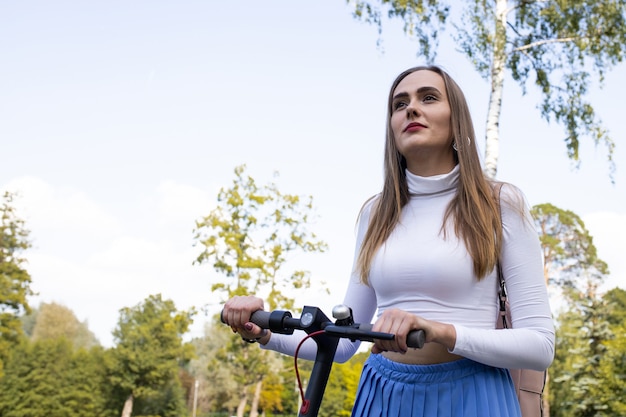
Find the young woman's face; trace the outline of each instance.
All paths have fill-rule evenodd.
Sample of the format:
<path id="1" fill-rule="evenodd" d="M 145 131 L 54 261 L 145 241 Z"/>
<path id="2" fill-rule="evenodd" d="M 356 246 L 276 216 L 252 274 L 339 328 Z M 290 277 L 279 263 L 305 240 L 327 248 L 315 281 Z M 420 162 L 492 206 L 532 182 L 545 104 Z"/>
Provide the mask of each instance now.
<path id="1" fill-rule="evenodd" d="M 427 70 L 419 70 L 408 75 L 399 83 L 393 93 L 391 120 L 391 126 L 394 136 L 397 149 L 406 159 L 409 170 L 417 174 L 435 175 L 431 172 L 427 173 L 421 171 L 428 169 L 442 170 L 446 172 L 454 166 L 450 120 L 451 112 L 443 78 L 437 73 Z"/>

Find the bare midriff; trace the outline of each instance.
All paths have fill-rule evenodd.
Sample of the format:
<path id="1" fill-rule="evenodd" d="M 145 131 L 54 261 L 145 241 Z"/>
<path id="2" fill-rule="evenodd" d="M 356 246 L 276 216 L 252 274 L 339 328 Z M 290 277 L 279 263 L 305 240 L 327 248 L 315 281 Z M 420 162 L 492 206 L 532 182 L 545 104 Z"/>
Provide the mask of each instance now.
<path id="1" fill-rule="evenodd" d="M 381 354 L 391 361 L 407 364 L 437 364 L 455 361 L 464 358 L 461 356 L 450 353 L 444 346 L 437 343 L 427 343 L 421 349 L 409 348 L 406 353 L 390 352 L 385 352 Z"/>

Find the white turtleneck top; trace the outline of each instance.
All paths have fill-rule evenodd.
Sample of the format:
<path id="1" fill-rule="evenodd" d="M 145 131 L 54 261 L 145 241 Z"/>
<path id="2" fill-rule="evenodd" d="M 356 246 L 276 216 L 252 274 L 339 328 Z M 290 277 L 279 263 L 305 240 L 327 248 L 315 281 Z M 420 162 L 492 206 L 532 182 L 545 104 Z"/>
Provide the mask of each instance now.
<path id="1" fill-rule="evenodd" d="M 546 369 L 554 357 L 554 330 L 543 273 L 543 263 L 540 243 L 524 196 L 518 188 L 505 183 L 501 192 L 501 204 L 503 239 L 500 262 L 507 286 L 512 318 L 512 329 L 495 330 L 498 313 L 497 280 L 496 270 L 479 281 L 474 275 L 472 260 L 463 242 L 456 237 L 451 220 L 444 238 L 442 227 L 445 210 L 455 194 L 459 176 L 458 164 L 450 173 L 429 177 L 420 177 L 406 171 L 407 182 L 411 196 L 410 201 L 403 209 L 399 223 L 372 261 L 368 286 L 360 282 L 358 271 L 354 267 L 343 303 L 353 309 L 355 323 L 370 323 L 387 308 L 398 308 L 425 318 L 454 325 L 457 337 L 453 353 L 488 365 L 505 368 Z M 304 333 L 297 332 L 292 336 L 273 334 L 264 348 L 293 355 Z M 367 229 L 372 207 L 371 203 L 366 204 L 361 214 L 357 230 L 355 260 Z M 341 338 L 335 359 L 338 363 L 348 360 L 358 349 L 359 343 Z M 300 350 L 300 357 L 314 359 L 317 345 L 308 339 Z"/>

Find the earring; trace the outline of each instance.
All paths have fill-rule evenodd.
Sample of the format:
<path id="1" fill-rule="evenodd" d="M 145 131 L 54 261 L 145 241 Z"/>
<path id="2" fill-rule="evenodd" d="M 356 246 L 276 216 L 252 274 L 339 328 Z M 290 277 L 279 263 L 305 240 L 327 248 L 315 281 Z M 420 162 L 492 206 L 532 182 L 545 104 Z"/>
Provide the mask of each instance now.
<path id="1" fill-rule="evenodd" d="M 458 150 L 456 140 L 455 140 L 452 145 L 453 149 L 458 152 Z M 467 146 L 470 146 L 471 142 L 471 140 L 468 136 L 467 138 Z"/>

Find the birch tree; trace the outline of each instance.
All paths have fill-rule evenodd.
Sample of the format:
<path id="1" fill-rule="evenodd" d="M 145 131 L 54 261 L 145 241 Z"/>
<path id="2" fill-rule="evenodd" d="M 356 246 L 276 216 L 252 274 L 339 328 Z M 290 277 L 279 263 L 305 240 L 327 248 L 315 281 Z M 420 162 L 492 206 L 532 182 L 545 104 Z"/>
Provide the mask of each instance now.
<path id="1" fill-rule="evenodd" d="M 606 72 L 623 60 L 626 46 L 626 0 L 595 1 L 591 0 L 512 1 L 502 0 L 445 1 L 429 0 L 348 0 L 354 7 L 354 18 L 376 25 L 381 34 L 385 13 L 390 19 L 398 18 L 403 21 L 405 34 L 417 39 L 419 47 L 418 53 L 431 63 L 437 55 L 440 34 L 450 25 L 453 29 L 452 36 L 460 52 L 466 56 L 476 70 L 491 85 L 486 124 L 485 170 L 489 176 L 495 177 L 497 173 L 499 130 L 504 85 L 507 72 L 520 85 L 525 95 L 529 86 L 535 86 L 541 95 L 541 100 L 537 107 L 542 117 L 548 122 L 554 121 L 564 128 L 564 140 L 568 157 L 574 162 L 579 163 L 579 142 L 584 138 L 605 146 L 611 180 L 615 168 L 613 160 L 614 142 L 602 124 L 587 96 L 594 80 L 601 86 Z"/>

